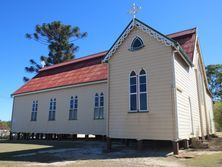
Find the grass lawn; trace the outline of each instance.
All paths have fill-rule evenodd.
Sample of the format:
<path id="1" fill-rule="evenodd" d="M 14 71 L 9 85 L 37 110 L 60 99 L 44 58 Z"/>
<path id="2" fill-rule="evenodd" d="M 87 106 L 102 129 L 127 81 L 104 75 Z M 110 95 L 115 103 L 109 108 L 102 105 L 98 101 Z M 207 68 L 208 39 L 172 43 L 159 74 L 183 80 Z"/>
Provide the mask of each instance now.
<path id="1" fill-rule="evenodd" d="M 185 161 L 185 164 L 189 166 L 202 167 L 222 167 L 222 153 L 220 152 L 221 153 L 217 153 L 209 155 L 203 155 L 190 159 Z"/>
<path id="2" fill-rule="evenodd" d="M 61 141 L 63 142 L 55 141 L 9 141 L 4 140 L 0 141 L 0 167 L 4 166 L 19 166 L 30 163 L 31 162 L 44 163 L 48 163 L 63 160 L 58 157 L 52 156 L 54 155 L 47 152 L 49 151 L 74 148 L 78 146 L 78 143 L 75 143 L 75 145 L 70 141 Z"/>
<path id="3" fill-rule="evenodd" d="M 217 136 L 222 138 L 222 132 L 216 132 L 216 134 Z"/>

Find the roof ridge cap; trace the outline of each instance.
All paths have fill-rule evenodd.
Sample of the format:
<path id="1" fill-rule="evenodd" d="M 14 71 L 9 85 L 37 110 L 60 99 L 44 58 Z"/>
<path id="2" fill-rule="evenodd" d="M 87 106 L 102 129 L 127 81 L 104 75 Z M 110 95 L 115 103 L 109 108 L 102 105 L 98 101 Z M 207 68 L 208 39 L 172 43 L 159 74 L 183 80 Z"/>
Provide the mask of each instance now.
<path id="1" fill-rule="evenodd" d="M 52 69 L 63 66 L 68 65 L 73 63 L 77 63 L 83 61 L 88 60 L 92 57 L 93 60 L 94 56 L 96 57 L 103 56 L 99 54 L 103 54 L 104 52 L 104 56 L 107 52 L 107 50 L 105 51 L 103 51 L 96 53 L 81 57 L 75 59 L 60 63 L 45 67 L 39 70 L 40 72 L 43 71 L 49 70 Z"/>
<path id="2" fill-rule="evenodd" d="M 191 28 L 179 31 L 173 33 L 167 34 L 165 35 L 167 36 L 176 35 L 174 34 L 182 33 L 188 31 L 195 30 L 196 33 L 197 27 L 192 27 L 194 28 Z"/>

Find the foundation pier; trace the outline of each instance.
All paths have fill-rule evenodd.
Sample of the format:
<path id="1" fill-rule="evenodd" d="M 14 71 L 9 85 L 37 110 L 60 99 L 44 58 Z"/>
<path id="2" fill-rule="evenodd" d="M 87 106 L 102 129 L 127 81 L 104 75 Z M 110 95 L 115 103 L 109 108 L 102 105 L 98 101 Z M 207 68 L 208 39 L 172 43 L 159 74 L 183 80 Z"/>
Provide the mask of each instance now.
<path id="1" fill-rule="evenodd" d="M 17 140 L 20 140 L 20 132 L 18 132 L 17 135 Z"/>
<path id="2" fill-rule="evenodd" d="M 172 141 L 173 151 L 174 155 L 178 155 L 179 153 L 179 142 L 177 141 Z"/>
<path id="3" fill-rule="evenodd" d="M 188 149 L 189 147 L 189 140 L 183 140 L 183 145 L 184 149 Z"/>
<path id="4" fill-rule="evenodd" d="M 137 150 L 141 151 L 143 148 L 143 140 L 137 140 Z"/>
<path id="5" fill-rule="evenodd" d="M 112 139 L 108 137 L 106 138 L 107 144 L 107 152 L 111 152 L 112 143 Z"/>

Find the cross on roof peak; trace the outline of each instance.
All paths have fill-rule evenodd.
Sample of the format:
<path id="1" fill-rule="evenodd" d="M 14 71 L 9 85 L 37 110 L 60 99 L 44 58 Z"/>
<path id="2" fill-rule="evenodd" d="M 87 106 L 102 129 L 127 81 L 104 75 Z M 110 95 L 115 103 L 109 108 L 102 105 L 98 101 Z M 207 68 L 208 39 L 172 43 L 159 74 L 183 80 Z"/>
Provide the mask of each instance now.
<path id="1" fill-rule="evenodd" d="M 132 6 L 129 10 L 129 14 L 133 16 L 134 20 L 136 18 L 136 14 L 141 10 L 141 7 L 136 5 L 134 2 Z"/>

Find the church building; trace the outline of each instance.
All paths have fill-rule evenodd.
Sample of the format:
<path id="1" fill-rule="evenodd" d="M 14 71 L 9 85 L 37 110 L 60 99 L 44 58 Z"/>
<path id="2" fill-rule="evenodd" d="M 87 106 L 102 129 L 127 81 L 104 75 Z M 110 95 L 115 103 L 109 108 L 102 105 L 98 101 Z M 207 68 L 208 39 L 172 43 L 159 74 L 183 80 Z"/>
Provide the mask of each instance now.
<path id="1" fill-rule="evenodd" d="M 49 137 L 63 135 L 88 134 L 106 136 L 108 149 L 110 150 L 112 139 L 132 139 L 136 140 L 140 143 L 147 140 L 171 141 L 174 149 L 174 153 L 177 155 L 180 141 L 188 142 L 192 138 L 203 138 L 215 133 L 212 106 L 212 96 L 209 90 L 206 75 L 205 69 L 196 28 L 165 35 L 135 18 L 133 18 L 119 37 L 114 43 L 109 50 L 47 67 L 42 68 L 37 75 L 13 93 L 12 132 L 24 136 L 31 134 L 38 138 L 44 136 Z"/>

